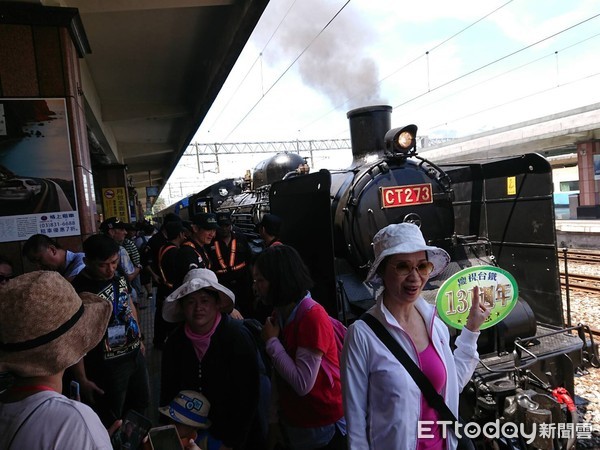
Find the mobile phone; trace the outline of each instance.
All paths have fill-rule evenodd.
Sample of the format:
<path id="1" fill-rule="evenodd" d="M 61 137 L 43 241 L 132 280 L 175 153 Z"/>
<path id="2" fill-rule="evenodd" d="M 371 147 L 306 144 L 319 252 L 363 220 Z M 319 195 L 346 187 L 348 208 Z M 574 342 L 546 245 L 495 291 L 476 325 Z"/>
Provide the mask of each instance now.
<path id="1" fill-rule="evenodd" d="M 122 425 L 113 435 L 111 439 L 113 449 L 118 450 L 125 450 L 123 449 L 134 450 L 140 448 L 141 442 L 148 433 L 153 423 L 147 418 L 133 410 L 129 410 L 124 417 Z"/>
<path id="2" fill-rule="evenodd" d="M 74 380 L 73 379 L 70 383 L 70 393 L 69 398 L 77 401 L 81 401 L 80 394 L 80 386 L 78 382 Z"/>
<path id="3" fill-rule="evenodd" d="M 149 438 L 152 450 L 183 450 L 183 447 L 175 425 L 169 425 L 165 426 L 153 428 L 149 430 Z"/>

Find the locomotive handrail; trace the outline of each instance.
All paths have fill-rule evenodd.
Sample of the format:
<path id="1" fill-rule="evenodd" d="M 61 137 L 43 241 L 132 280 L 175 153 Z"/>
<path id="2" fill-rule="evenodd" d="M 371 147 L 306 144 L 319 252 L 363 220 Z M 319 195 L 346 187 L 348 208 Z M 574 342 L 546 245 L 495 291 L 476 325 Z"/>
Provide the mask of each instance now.
<path id="1" fill-rule="evenodd" d="M 416 154 L 411 156 L 413 156 L 417 159 L 421 161 L 420 166 L 424 163 L 428 164 L 438 171 L 438 175 L 440 184 L 442 184 L 447 191 L 448 192 L 452 191 L 451 187 L 452 181 L 449 175 L 442 169 L 434 163 L 427 159 Z"/>
<path id="2" fill-rule="evenodd" d="M 527 343 L 535 340 L 539 340 L 560 334 L 565 334 L 571 331 L 577 331 L 579 335 L 587 326 L 580 324 L 581 325 L 564 328 L 559 328 L 553 331 L 541 335 L 523 338 L 517 337 L 515 340 L 515 348 L 513 351 L 513 355 L 514 367 L 507 369 L 494 369 L 490 367 L 481 360 L 479 362 L 484 369 L 491 373 L 509 373 L 518 370 L 524 369 L 533 365 L 539 360 L 538 356 L 528 350 L 525 346 Z M 527 353 L 531 358 L 521 365 L 521 356 L 517 350 Z M 597 355 L 593 355 L 591 359 L 596 359 L 598 362 Z M 591 360 L 589 364 L 593 364 Z"/>
<path id="3" fill-rule="evenodd" d="M 373 178 L 372 170 L 377 167 L 383 162 L 386 161 L 378 160 L 363 171 L 356 180 L 353 181 L 349 191 L 348 200 L 347 198 L 346 206 L 357 206 L 352 202 L 355 197 L 354 192 L 355 194 L 355 189 L 362 180 L 369 174 Z M 361 192 L 363 191 L 365 186 L 363 186 L 360 191 Z"/>
<path id="4" fill-rule="evenodd" d="M 537 362 L 539 358 L 535 354 L 531 352 L 520 343 L 522 342 L 521 338 L 515 338 L 515 348 L 513 351 L 513 359 L 515 367 L 514 371 L 522 369 L 529 367 Z M 533 359 L 521 366 L 520 364 L 522 360 L 521 358 L 522 356 L 518 349 L 523 351 L 533 358 Z"/>
<path id="5" fill-rule="evenodd" d="M 536 363 L 539 358 L 520 344 L 521 338 L 515 338 L 515 350 L 513 350 L 513 359 L 514 367 L 507 369 L 493 369 L 486 364 L 480 358 L 479 362 L 485 369 L 491 373 L 510 373 L 519 370 L 524 369 Z M 523 365 L 520 365 L 521 359 L 521 355 L 517 353 L 517 348 L 519 348 L 534 358 Z"/>

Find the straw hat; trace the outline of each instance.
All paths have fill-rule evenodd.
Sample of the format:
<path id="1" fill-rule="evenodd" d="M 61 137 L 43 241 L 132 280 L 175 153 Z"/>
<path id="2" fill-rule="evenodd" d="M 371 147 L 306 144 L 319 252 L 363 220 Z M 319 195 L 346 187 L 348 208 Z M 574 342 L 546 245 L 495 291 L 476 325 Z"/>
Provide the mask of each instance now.
<path id="1" fill-rule="evenodd" d="M 78 362 L 86 353 L 96 346 L 105 334 L 112 310 L 109 302 L 95 295 L 88 293 L 77 294 L 71 284 L 58 273 L 50 271 L 35 271 L 17 277 L 0 290 L 0 372 L 5 371 L 22 377 L 45 376 L 56 374 Z"/>
<path id="2" fill-rule="evenodd" d="M 427 252 L 427 259 L 435 266 L 429 277 L 434 277 L 443 271 L 450 261 L 450 257 L 446 251 L 440 248 L 427 245 L 419 227 L 412 223 L 401 223 L 399 224 L 392 224 L 382 229 L 374 236 L 373 241 L 375 259 L 367 275 L 366 281 L 369 282 L 377 281 L 377 269 L 381 262 L 389 255 L 402 254 L 408 254 L 423 251 Z"/>
<path id="3" fill-rule="evenodd" d="M 159 412 L 179 423 L 201 429 L 206 429 L 210 427 L 211 423 L 208 419 L 210 407 L 210 403 L 204 395 L 198 392 L 189 390 L 185 390 L 179 392 L 175 398 L 171 401 L 169 405 L 163 407 L 159 407 Z"/>
<path id="4" fill-rule="evenodd" d="M 184 321 L 184 316 L 181 304 L 178 300 L 192 293 L 202 289 L 209 289 L 218 293 L 220 304 L 220 309 L 227 312 L 231 310 L 235 302 L 235 296 L 233 292 L 219 283 L 217 277 L 213 271 L 206 269 L 193 269 L 186 274 L 182 285 L 167 297 L 163 306 L 163 317 L 165 321 L 174 323 Z"/>

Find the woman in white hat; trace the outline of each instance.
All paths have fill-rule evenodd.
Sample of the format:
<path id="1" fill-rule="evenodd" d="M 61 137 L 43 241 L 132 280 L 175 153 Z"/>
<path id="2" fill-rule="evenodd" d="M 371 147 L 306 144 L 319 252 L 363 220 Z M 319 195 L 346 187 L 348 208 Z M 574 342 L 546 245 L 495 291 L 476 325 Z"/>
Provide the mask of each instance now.
<path id="1" fill-rule="evenodd" d="M 458 417 L 458 395 L 471 377 L 478 362 L 476 343 L 481 325 L 489 314 L 484 305 L 474 299 L 465 328 L 456 341 L 456 350 L 452 354 L 447 326 L 436 316 L 435 308 L 420 295 L 429 278 L 440 274 L 451 260 L 443 249 L 427 245 L 419 228 L 411 223 L 391 224 L 379 231 L 373 239 L 375 260 L 367 276 L 367 281 L 380 286 L 375 305 L 367 312 L 376 318 L 399 343 L 443 397 L 450 410 Z M 440 419 L 436 410 L 430 407 L 412 377 L 363 320 L 357 320 L 349 328 L 345 341 L 342 359 L 342 376 L 345 414 L 348 428 L 349 449 L 437 450 L 457 448 L 454 434 L 444 440 L 439 426 L 427 431 L 433 438 L 418 438 L 418 421 Z"/>
<path id="2" fill-rule="evenodd" d="M 162 362 L 160 405 L 168 405 L 180 391 L 189 390 L 201 392 L 209 401 L 211 406 L 208 418 L 211 423 L 210 434 L 222 442 L 222 449 L 265 449 L 265 436 L 260 431 L 257 412 L 259 397 L 259 371 L 257 349 L 252 336 L 241 321 L 233 319 L 227 314 L 233 307 L 235 297 L 232 291 L 218 283 L 216 275 L 209 269 L 193 269 L 186 274 L 182 285 L 166 298 L 163 308 L 163 318 L 168 322 L 182 324 L 168 337 L 163 351 Z"/>
<path id="3" fill-rule="evenodd" d="M 56 272 L 36 271 L 15 278 L 0 290 L 0 372 L 10 372 L 15 378 L 14 384 L 0 396 L 0 449 L 58 448 L 71 449 L 95 448 L 108 450 L 112 448 L 109 436 L 97 415 L 85 404 L 69 399 L 62 395 L 62 379 L 65 369 L 75 364 L 100 341 L 104 335 L 111 313 L 110 303 L 97 296 L 87 293 L 77 294 L 71 284 Z"/>

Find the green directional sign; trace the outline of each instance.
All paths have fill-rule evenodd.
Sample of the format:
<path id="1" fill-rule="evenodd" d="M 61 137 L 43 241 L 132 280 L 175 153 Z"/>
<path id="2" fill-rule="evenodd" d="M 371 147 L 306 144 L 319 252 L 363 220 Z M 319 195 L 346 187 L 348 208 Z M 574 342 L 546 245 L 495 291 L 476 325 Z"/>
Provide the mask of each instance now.
<path id="1" fill-rule="evenodd" d="M 490 315 L 479 329 L 486 329 L 496 324 L 505 318 L 515 306 L 518 298 L 518 286 L 513 276 L 508 272 L 497 267 L 484 265 L 471 267 L 461 270 L 445 281 L 438 291 L 436 300 L 437 312 L 444 322 L 454 328 L 461 329 L 465 326 L 472 302 L 474 287 L 478 286 L 480 302 L 492 309 Z"/>

